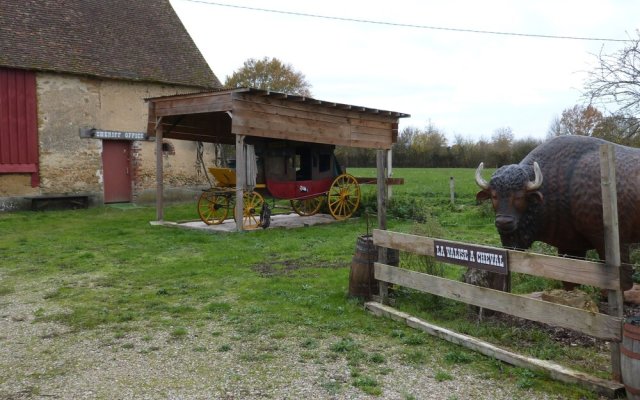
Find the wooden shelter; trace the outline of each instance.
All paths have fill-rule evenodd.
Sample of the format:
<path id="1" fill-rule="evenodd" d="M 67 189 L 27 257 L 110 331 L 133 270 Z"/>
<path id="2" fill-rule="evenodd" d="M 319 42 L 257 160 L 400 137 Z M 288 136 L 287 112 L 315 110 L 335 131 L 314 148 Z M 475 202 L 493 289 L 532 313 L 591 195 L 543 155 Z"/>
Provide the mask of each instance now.
<path id="1" fill-rule="evenodd" d="M 389 149 L 397 139 L 399 118 L 409 117 L 408 114 L 324 101 L 311 98 L 248 88 L 241 88 L 172 96 L 149 98 L 149 118 L 147 132 L 150 137 L 155 136 L 157 151 L 157 221 L 163 221 L 163 176 L 162 139 L 166 138 L 236 145 L 236 192 L 240 194 L 246 189 L 245 145 L 247 138 L 263 138 L 373 149 L 377 149 L 378 189 L 379 226 L 384 230 L 384 214 L 386 186 L 385 163 Z M 241 221 L 243 207 L 241 195 L 236 197 L 235 215 L 239 217 L 235 221 Z M 242 224 L 238 224 L 238 230 L 242 230 Z"/>

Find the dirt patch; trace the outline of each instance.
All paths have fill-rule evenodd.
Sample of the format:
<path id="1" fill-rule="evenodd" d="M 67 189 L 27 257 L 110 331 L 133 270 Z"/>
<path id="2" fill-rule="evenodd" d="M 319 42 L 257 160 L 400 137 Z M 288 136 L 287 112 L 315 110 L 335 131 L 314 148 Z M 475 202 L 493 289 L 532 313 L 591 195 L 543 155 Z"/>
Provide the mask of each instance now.
<path id="1" fill-rule="evenodd" d="M 258 273 L 262 277 L 287 276 L 291 275 L 293 272 L 304 269 L 321 268 L 329 268 L 333 269 L 342 268 L 346 266 L 344 262 L 339 262 L 315 264 L 310 264 L 307 259 L 299 259 L 281 260 L 262 263 L 252 266 L 252 270 Z"/>

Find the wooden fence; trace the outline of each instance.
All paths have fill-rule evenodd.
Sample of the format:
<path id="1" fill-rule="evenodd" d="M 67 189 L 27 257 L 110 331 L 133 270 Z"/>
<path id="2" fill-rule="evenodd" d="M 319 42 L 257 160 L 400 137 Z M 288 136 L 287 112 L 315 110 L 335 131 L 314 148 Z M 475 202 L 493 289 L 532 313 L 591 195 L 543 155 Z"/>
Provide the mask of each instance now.
<path id="1" fill-rule="evenodd" d="M 385 264 L 384 247 L 426 256 L 441 256 L 435 246 L 465 249 L 469 244 L 446 241 L 419 236 L 387 231 L 385 226 L 373 231 L 374 244 L 379 247 L 379 262 L 374 264 L 374 276 L 380 283 L 380 302 L 369 302 L 365 306 L 375 314 L 395 319 L 431 334 L 517 366 L 548 372 L 553 378 L 566 382 L 579 384 L 614 399 L 624 391 L 624 387 L 620 382 L 620 342 L 622 338 L 622 292 L 620 286 L 620 268 L 615 170 L 615 155 L 612 146 L 604 145 L 600 149 L 601 179 L 606 252 L 606 262 L 602 263 L 479 246 L 473 246 L 476 252 L 480 249 L 483 253 L 506 254 L 509 271 L 597 287 L 608 291 L 609 315 L 584 310 L 469 284 L 392 266 Z M 531 358 L 514 353 L 469 336 L 453 332 L 418 319 L 382 304 L 387 297 L 387 284 L 394 284 L 527 319 L 574 330 L 610 342 L 612 380 L 605 380 L 572 370 L 550 362 Z"/>
<path id="2" fill-rule="evenodd" d="M 390 284 L 398 285 L 527 319 L 574 330 L 598 338 L 619 343 L 622 338 L 622 318 L 593 312 L 523 296 L 482 287 L 389 265 L 379 262 L 374 264 L 375 279 Z M 365 306 L 372 312 L 399 320 L 403 320 L 410 325 L 432 334 L 512 364 L 537 370 L 544 369 L 557 379 L 586 386 L 595 391 L 614 398 L 624 387 L 621 383 L 597 378 L 565 368 L 547 361 L 537 360 L 509 352 L 471 337 L 450 332 L 443 328 L 431 325 L 376 302 L 370 302 Z M 614 290 L 619 287 L 618 268 L 609 268 L 603 263 L 506 250 L 510 271 L 554 279 L 562 280 Z M 435 244 L 433 238 L 375 229 L 373 233 L 374 245 L 427 256 L 435 256 Z M 438 243 L 445 243 L 453 247 L 467 244 L 437 239 Z M 506 251 L 483 246 L 475 246 L 489 251 Z"/>

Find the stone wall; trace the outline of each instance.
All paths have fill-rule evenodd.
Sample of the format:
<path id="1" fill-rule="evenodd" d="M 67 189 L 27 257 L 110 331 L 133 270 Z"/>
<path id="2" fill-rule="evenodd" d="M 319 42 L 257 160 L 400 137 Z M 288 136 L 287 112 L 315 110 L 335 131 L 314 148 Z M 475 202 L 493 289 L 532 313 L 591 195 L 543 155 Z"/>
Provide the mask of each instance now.
<path id="1" fill-rule="evenodd" d="M 167 85 L 109 80 L 42 72 L 37 74 L 37 83 L 40 186 L 32 189 L 30 174 L 0 174 L 0 210 L 18 208 L 22 197 L 51 194 L 70 193 L 81 193 L 90 195 L 94 203 L 101 203 L 103 190 L 102 152 L 102 140 L 80 138 L 80 128 L 95 128 L 118 131 L 146 131 L 148 107 L 145 98 L 194 92 L 193 88 L 171 86 Z M 192 188 L 206 185 L 206 178 L 198 174 L 196 168 L 196 143 L 187 141 L 165 140 L 173 152 L 164 152 L 165 186 L 169 191 Z M 132 144 L 133 187 L 134 201 L 141 199 L 152 201 L 155 185 L 155 142 L 139 141 Z M 204 160 L 209 164 L 213 164 L 213 145 L 205 144 Z"/>

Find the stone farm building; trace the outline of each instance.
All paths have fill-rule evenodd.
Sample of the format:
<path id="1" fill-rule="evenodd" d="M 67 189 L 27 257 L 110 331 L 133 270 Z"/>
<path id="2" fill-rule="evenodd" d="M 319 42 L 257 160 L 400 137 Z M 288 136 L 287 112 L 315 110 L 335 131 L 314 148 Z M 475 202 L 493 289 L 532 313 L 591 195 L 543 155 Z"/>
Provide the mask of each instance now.
<path id="1" fill-rule="evenodd" d="M 33 198 L 80 194 L 94 204 L 153 200 L 155 184 L 155 146 L 146 135 L 148 107 L 145 98 L 196 92 L 220 88 L 220 83 L 191 39 L 168 0 L 0 0 L 0 210 L 28 208 Z M 184 195 L 192 188 L 207 181 L 196 170 L 196 142 L 169 140 L 163 142 L 167 197 Z M 206 144 L 204 159 L 213 161 L 213 148 Z"/>

